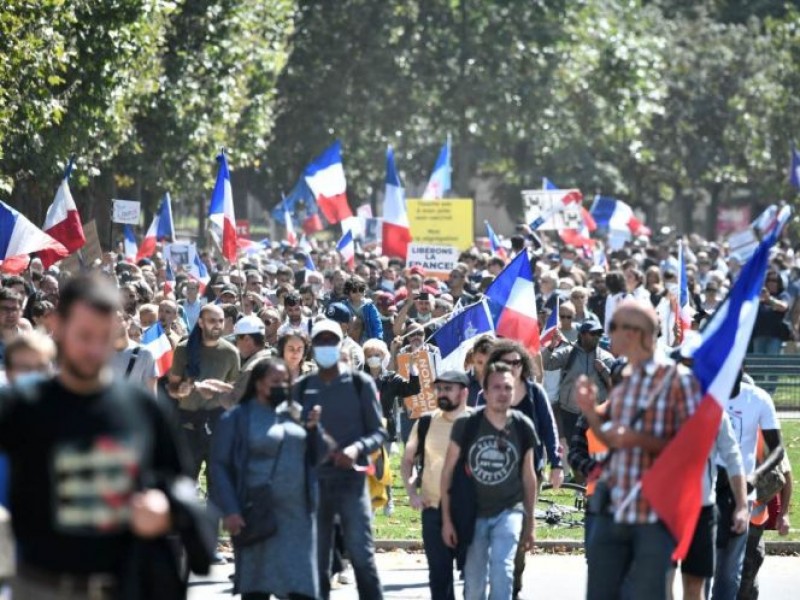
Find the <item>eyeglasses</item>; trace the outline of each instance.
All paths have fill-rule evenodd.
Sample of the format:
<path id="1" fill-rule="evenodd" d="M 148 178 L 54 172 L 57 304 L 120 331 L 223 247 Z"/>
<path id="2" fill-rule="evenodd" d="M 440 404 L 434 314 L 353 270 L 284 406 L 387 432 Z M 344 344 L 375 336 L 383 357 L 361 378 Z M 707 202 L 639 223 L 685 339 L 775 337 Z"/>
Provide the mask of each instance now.
<path id="1" fill-rule="evenodd" d="M 355 288 L 353 289 L 352 289 L 351 293 L 358 294 L 363 294 L 366 292 L 366 288 Z"/>
<path id="2" fill-rule="evenodd" d="M 626 331 L 634 331 L 643 332 L 644 330 L 642 327 L 625 323 L 617 323 L 614 321 L 612 321 L 609 326 L 609 331 L 612 333 L 618 329 Z"/>
<path id="3" fill-rule="evenodd" d="M 559 317 L 563 320 L 571 320 L 575 317 L 572 315 L 571 315 L 560 314 Z"/>

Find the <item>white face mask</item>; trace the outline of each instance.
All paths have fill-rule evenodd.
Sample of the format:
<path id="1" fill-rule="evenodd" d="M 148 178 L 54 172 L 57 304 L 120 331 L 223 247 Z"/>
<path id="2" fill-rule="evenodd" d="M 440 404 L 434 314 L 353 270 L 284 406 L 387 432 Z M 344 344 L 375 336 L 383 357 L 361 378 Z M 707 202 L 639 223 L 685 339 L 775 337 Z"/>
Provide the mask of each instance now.
<path id="1" fill-rule="evenodd" d="M 315 360 L 322 369 L 332 367 L 338 363 L 341 355 L 341 343 L 334 346 L 317 346 L 313 348 L 313 352 Z"/>
<path id="2" fill-rule="evenodd" d="M 314 295 L 318 296 L 322 289 L 322 285 L 320 284 L 311 284 L 311 289 Z"/>
<path id="3" fill-rule="evenodd" d="M 432 316 L 432 313 L 418 313 L 417 318 L 418 322 L 425 323 L 431 320 Z"/>
<path id="4" fill-rule="evenodd" d="M 385 290 L 392 292 L 394 291 L 395 287 L 394 281 L 387 279 L 382 279 L 380 283 L 380 287 Z"/>
<path id="5" fill-rule="evenodd" d="M 382 366 L 383 361 L 382 357 L 378 356 L 372 356 L 366 359 L 367 365 L 372 368 L 376 368 Z"/>
<path id="6" fill-rule="evenodd" d="M 666 287 L 667 291 L 671 294 L 675 296 L 679 295 L 679 284 L 675 283 L 669 283 Z"/>

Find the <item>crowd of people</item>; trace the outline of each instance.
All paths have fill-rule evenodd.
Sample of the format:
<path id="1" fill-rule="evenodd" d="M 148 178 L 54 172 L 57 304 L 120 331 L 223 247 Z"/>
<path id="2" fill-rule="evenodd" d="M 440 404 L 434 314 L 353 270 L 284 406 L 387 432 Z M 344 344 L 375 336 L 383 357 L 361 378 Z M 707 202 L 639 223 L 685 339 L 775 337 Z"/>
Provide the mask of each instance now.
<path id="1" fill-rule="evenodd" d="M 535 543 L 534 505 L 542 483 L 558 488 L 566 480 L 585 484 L 589 498 L 585 522 L 589 598 L 668 598 L 672 584 L 674 540 L 640 492 L 641 477 L 701 401 L 697 381 L 673 351 L 691 335 L 680 326 L 678 243 L 670 232 L 631 241 L 620 250 L 592 253 L 538 237 L 523 225 L 502 254 L 492 253 L 478 239 L 443 280 L 380 253 L 358 252 L 350 265 L 326 243 L 295 247 L 280 242 L 247 254 L 232 265 L 203 252 L 210 279 L 203 282 L 177 265 L 173 284 L 159 253 L 134 265 L 111 252 L 87 274 L 68 273 L 33 260 L 23 275 L 4 277 L 0 289 L 0 353 L 8 386 L 0 394 L 0 447 L 8 466 L 0 470 L 0 501 L 10 509 L 16 540 L 17 569 L 11 583 L 15 598 L 107 598 L 130 597 L 131 569 L 145 569 L 151 545 L 180 529 L 185 546 L 208 531 L 176 488 L 188 477 L 234 543 L 234 591 L 247 600 L 329 598 L 333 581 L 351 565 L 360 598 L 375 600 L 384 597 L 375 558 L 372 519 L 377 506 L 390 516 L 397 501 L 383 475 L 390 455 L 402 450 L 400 474 L 410 505 L 419 512 L 433 600 L 453 600 L 460 572 L 466 600 L 516 598 L 521 592 L 526 558 Z M 788 533 L 791 474 L 773 402 L 742 370 L 721 423 L 715 449 L 708 459 L 703 508 L 688 557 L 680 564 L 685 598 L 757 599 L 757 573 L 764 556 L 763 529 Z M 477 301 L 511 258 L 523 251 L 530 254 L 540 331 L 557 310 L 557 328 L 537 353 L 512 338 L 477 337 L 461 369 L 437 369 L 432 386 L 436 409 L 418 416 L 407 399 L 423 392 L 418 368 L 399 369 L 404 358 L 426 350 L 437 365 L 440 353 L 433 335 L 454 314 Z M 797 340 L 800 322 L 800 257 L 785 243 L 772 254 L 751 342 L 753 354 L 778 354 Z M 691 235 L 682 246 L 694 329 L 699 329 L 725 296 L 743 263 L 725 247 Z M 164 332 L 154 346 L 148 333 L 156 326 Z M 781 484 L 761 492 L 776 471 Z M 195 542 L 195 566 L 205 562 Z"/>

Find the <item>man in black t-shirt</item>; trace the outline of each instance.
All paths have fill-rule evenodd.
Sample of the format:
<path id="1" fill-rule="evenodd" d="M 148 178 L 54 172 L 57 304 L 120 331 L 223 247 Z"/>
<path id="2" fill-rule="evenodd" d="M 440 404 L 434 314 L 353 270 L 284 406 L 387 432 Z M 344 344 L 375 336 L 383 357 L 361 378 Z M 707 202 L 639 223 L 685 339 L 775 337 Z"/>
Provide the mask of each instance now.
<path id="1" fill-rule="evenodd" d="M 118 292 L 107 283 L 81 276 L 71 281 L 62 291 L 54 336 L 58 344 L 60 373 L 57 377 L 11 388 L 0 393 L 0 448 L 8 453 L 11 465 L 10 508 L 18 546 L 18 575 L 12 583 L 14 600 L 51 598 L 69 591 L 71 598 L 119 598 L 124 571 L 131 567 L 133 539 L 160 537 L 171 530 L 170 503 L 163 491 L 145 487 L 160 483 L 168 484 L 183 471 L 176 430 L 166 413 L 154 398 L 139 388 L 113 379 L 108 365 L 113 352 Z"/>
<path id="2" fill-rule="evenodd" d="M 514 387 L 514 377 L 509 365 L 499 362 L 486 366 L 484 378 L 485 409 L 457 420 L 454 424 L 442 476 L 441 490 L 450 490 L 454 471 L 460 458 L 466 463 L 474 491 L 476 514 L 474 532 L 466 556 L 464 571 L 466 600 L 485 598 L 487 574 L 492 597 L 511 598 L 513 591 L 514 559 L 519 543 L 527 550 L 533 548 L 535 524 L 533 513 L 537 490 L 537 482 L 533 460 L 536 436 L 532 422 L 523 414 L 511 409 Z M 454 502 L 463 502 L 464 498 L 453 499 L 448 492 L 442 495 L 442 535 L 447 546 L 456 547 L 459 542 L 451 508 Z"/>

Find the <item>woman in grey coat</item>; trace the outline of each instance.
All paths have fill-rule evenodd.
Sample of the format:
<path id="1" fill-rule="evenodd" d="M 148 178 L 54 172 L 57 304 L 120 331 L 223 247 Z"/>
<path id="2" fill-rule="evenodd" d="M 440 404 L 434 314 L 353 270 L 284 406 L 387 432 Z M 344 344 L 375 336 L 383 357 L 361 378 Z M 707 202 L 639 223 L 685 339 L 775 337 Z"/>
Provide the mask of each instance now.
<path id="1" fill-rule="evenodd" d="M 241 593 L 243 600 L 266 600 L 273 596 L 298 600 L 319 597 L 319 586 L 317 565 L 316 502 L 315 466 L 324 455 L 326 446 L 319 423 L 320 407 L 312 407 L 304 424 L 300 422 L 301 407 L 289 399 L 290 375 L 281 359 L 265 359 L 255 366 L 241 404 L 224 414 L 214 432 L 211 456 L 212 501 L 224 514 L 223 526 L 233 535 L 235 555 L 234 594 Z M 237 545 L 235 536 L 248 527 L 242 508 L 248 490 L 268 483 L 272 485 L 273 509 L 278 522 L 277 532 L 267 539 L 244 546 Z"/>

